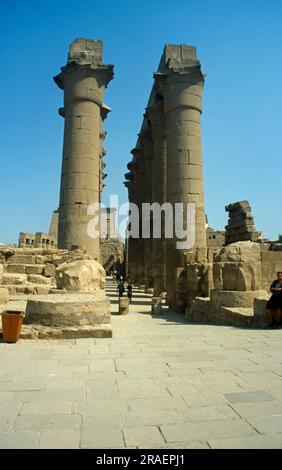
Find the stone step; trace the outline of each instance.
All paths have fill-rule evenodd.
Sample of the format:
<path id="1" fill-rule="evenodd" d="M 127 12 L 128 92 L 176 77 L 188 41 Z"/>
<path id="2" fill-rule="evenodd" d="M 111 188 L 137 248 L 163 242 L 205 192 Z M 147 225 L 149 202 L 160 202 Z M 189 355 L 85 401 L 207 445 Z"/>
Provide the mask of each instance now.
<path id="1" fill-rule="evenodd" d="M 7 261 L 8 264 L 35 264 L 35 256 L 30 254 L 26 255 L 15 254 L 15 255 L 10 256 Z"/>
<path id="2" fill-rule="evenodd" d="M 44 273 L 46 267 L 50 272 L 50 269 L 48 265 L 42 264 L 24 264 L 8 263 L 6 269 L 7 267 L 7 273 L 29 274 L 40 275 Z M 55 273 L 55 268 L 54 267 L 51 271 Z"/>
<path id="3" fill-rule="evenodd" d="M 48 294 L 51 287 L 50 285 L 34 284 L 9 285 L 8 284 L 4 287 L 9 290 L 9 295 L 16 295 L 20 294 L 33 295 L 44 295 Z"/>
<path id="4" fill-rule="evenodd" d="M 4 273 L 2 276 L 2 283 L 4 286 L 5 287 L 7 285 L 19 285 L 23 284 L 27 282 L 27 276 L 26 274 L 8 273 Z"/>

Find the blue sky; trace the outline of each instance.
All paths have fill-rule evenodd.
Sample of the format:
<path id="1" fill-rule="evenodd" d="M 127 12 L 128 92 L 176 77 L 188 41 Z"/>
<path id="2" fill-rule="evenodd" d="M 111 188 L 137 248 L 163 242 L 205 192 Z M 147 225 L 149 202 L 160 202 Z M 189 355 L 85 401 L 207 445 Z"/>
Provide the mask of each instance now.
<path id="1" fill-rule="evenodd" d="M 203 149 L 206 197 L 206 209 L 211 227 L 221 229 L 226 225 L 227 217 L 224 208 L 226 204 L 243 199 L 249 199 L 254 213 L 256 225 L 267 237 L 274 239 L 282 232 L 280 200 L 281 181 L 282 125 L 282 58 L 282 0 L 109 0 L 105 1 L 87 0 L 75 1 L 55 0 L 0 0 L 0 48 L 2 72 L 0 76 L 1 104 L 0 149 L 1 180 L 0 187 L 1 205 L 0 242 L 16 242 L 20 231 L 48 231 L 52 211 L 58 207 L 63 135 L 63 121 L 56 112 L 62 104 L 63 94 L 54 84 L 52 78 L 66 62 L 69 43 L 78 36 L 104 40 L 104 62 L 115 64 L 115 77 L 106 91 L 105 101 L 112 109 L 105 126 L 108 133 L 105 143 L 108 178 L 104 201 L 108 200 L 109 194 L 119 194 L 121 203 L 127 201 L 127 193 L 123 185 L 126 165 L 130 158 L 130 150 L 134 147 L 153 80 L 152 76 L 157 67 L 165 43 L 183 43 L 195 45 L 204 70 L 207 74 L 204 98 L 203 127 Z"/>

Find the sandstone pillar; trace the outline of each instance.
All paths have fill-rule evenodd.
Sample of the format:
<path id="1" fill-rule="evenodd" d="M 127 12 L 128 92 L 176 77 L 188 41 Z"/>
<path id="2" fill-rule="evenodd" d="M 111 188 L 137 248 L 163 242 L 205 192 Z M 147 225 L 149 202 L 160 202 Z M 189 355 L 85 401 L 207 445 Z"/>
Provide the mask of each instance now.
<path id="1" fill-rule="evenodd" d="M 134 248 L 133 253 L 133 263 L 135 263 L 135 283 L 138 285 L 145 285 L 145 241 L 142 237 L 142 203 L 144 202 L 145 192 L 144 182 L 145 176 L 145 172 L 144 151 L 141 146 L 133 149 L 131 153 L 135 157 L 136 161 L 136 168 L 134 174 L 135 196 L 135 200 L 133 201 L 137 206 L 139 210 L 139 239 L 132 239 L 133 244 Z"/>
<path id="2" fill-rule="evenodd" d="M 134 258 L 136 251 L 136 240 L 130 237 L 127 237 L 126 242 L 126 276 L 127 280 L 133 283 L 136 283 L 137 273 L 136 264 Z M 136 169 L 136 163 L 132 162 L 128 163 L 128 168 L 131 171 L 125 175 L 127 179 L 124 184 L 128 190 L 129 201 L 133 203 L 136 199 L 135 190 L 136 180 L 135 182 L 136 175 L 135 177 L 134 169 Z M 130 227 L 127 228 L 130 230 Z"/>
<path id="3" fill-rule="evenodd" d="M 87 230 L 89 222 L 95 216 L 87 214 L 87 209 L 91 204 L 100 202 L 100 133 L 101 129 L 100 122 L 104 91 L 108 83 L 113 77 L 113 66 L 102 64 L 102 41 L 79 39 L 71 43 L 67 65 L 62 68 L 60 74 L 54 78 L 55 82 L 64 92 L 64 108 L 59 112 L 65 119 L 64 141 L 59 214 L 59 227 L 58 236 L 59 248 L 69 249 L 73 246 L 83 249 L 95 259 L 100 260 L 100 237 L 90 238 Z"/>
<path id="4" fill-rule="evenodd" d="M 142 202 L 145 203 L 152 204 L 153 200 L 153 173 L 154 151 L 152 139 L 152 131 L 148 123 L 148 128 L 142 131 L 140 138 L 141 144 L 143 145 L 144 155 L 144 173 L 145 177 L 143 183 L 143 198 Z M 144 254 L 144 266 L 145 284 L 147 290 L 153 287 L 153 239 L 151 234 L 150 238 L 143 238 Z M 146 222 L 152 227 L 152 220 L 151 216 Z M 142 211 L 142 207 L 140 204 L 140 211 Z"/>
<path id="5" fill-rule="evenodd" d="M 152 128 L 154 158 L 153 171 L 153 179 L 154 183 L 153 187 L 152 198 L 153 202 L 162 205 L 166 202 L 166 181 L 167 177 L 166 173 L 167 157 L 166 124 L 163 101 L 156 102 L 152 107 L 147 109 L 148 116 L 151 122 Z M 162 293 L 166 292 L 166 258 L 165 254 L 166 250 L 166 243 L 164 231 L 164 221 L 162 216 L 161 239 L 153 239 L 153 275 L 154 295 L 158 296 Z"/>
<path id="6" fill-rule="evenodd" d="M 196 56 L 196 51 L 194 47 L 186 46 L 166 46 L 165 52 L 172 58 L 167 64 L 165 72 L 160 74 L 165 79 L 164 94 L 164 99 L 167 129 L 167 201 L 173 204 L 178 203 L 184 203 L 184 230 L 187 230 L 186 209 L 185 204 L 194 202 L 196 211 L 195 230 L 195 242 L 192 250 L 206 247 L 206 239 L 202 153 L 201 130 L 202 98 L 202 93 L 204 85 L 204 77 L 201 71 L 201 66 Z M 179 249 L 176 244 L 179 240 L 175 238 L 167 243 L 167 298 L 169 303 L 173 304 L 175 300 L 175 277 L 178 267 L 185 267 L 185 249 Z"/>

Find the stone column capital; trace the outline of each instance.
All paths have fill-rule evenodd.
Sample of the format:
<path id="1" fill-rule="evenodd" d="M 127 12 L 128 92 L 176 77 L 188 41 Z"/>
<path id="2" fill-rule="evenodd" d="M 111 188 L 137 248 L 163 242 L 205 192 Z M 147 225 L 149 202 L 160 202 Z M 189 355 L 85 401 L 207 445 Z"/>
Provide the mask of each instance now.
<path id="1" fill-rule="evenodd" d="M 193 109 L 202 113 L 202 94 L 204 86 L 205 77 L 201 70 L 200 66 L 193 67 L 185 67 L 182 69 L 171 68 L 166 74 L 165 85 L 163 90 L 165 106 L 165 112 L 166 114 L 172 110 L 180 108 L 189 109 Z"/>
<path id="2" fill-rule="evenodd" d="M 69 103 L 75 101 L 87 101 L 95 103 L 104 109 L 103 98 L 104 91 L 110 80 L 112 80 L 114 75 L 113 70 L 113 65 L 93 65 L 95 64 L 82 65 L 74 63 L 71 63 L 61 68 L 61 72 L 56 76 L 53 79 L 60 89 L 64 90 L 65 106 Z"/>

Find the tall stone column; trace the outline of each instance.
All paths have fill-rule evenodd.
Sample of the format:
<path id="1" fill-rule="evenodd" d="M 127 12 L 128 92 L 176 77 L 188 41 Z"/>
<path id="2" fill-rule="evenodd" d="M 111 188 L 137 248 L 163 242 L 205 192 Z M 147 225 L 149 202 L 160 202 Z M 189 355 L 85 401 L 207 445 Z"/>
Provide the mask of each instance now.
<path id="1" fill-rule="evenodd" d="M 202 100 L 202 93 L 204 85 L 204 78 L 199 61 L 196 56 L 196 48 L 189 46 L 166 46 L 165 52 L 170 58 L 166 65 L 166 69 L 161 75 L 165 78 L 164 95 L 164 100 L 167 129 L 167 201 L 173 204 L 178 203 L 194 203 L 196 208 L 195 233 L 195 242 L 193 250 L 206 247 L 206 236 L 202 153 L 201 128 Z M 175 301 L 175 290 L 177 270 L 185 266 L 185 249 L 179 249 L 176 244 L 179 240 L 175 237 L 172 241 L 167 243 L 167 295 L 168 303 L 173 305 Z M 184 213 L 184 230 L 187 230 L 186 207 Z"/>
<path id="2" fill-rule="evenodd" d="M 152 137 L 152 131 L 148 122 L 147 123 L 148 128 L 143 130 L 140 136 L 140 141 L 143 146 L 144 154 L 144 175 L 145 177 L 143 183 L 143 198 L 142 202 L 147 203 L 151 205 L 153 201 L 153 173 L 154 151 Z M 150 238 L 143 238 L 144 254 L 144 263 L 145 285 L 146 289 L 150 289 L 153 288 L 153 239 L 151 234 Z M 152 220 L 151 216 L 150 219 L 146 221 L 152 228 Z M 142 207 L 140 204 L 140 211 L 142 211 Z"/>
<path id="3" fill-rule="evenodd" d="M 138 146 L 131 151 L 131 152 L 136 162 L 136 165 L 134 173 L 135 197 L 134 203 L 136 204 L 139 210 L 139 239 L 132 239 L 133 245 L 135 247 L 135 251 L 133 255 L 133 261 L 136 265 L 135 272 L 136 274 L 135 281 L 137 285 L 145 285 L 145 242 L 142 236 L 142 203 L 144 202 L 145 192 L 144 182 L 145 178 L 145 172 L 144 149 L 140 146 Z"/>
<path id="4" fill-rule="evenodd" d="M 134 283 L 136 278 L 136 263 L 134 263 L 134 254 L 136 251 L 136 247 L 134 246 L 135 240 L 127 236 L 126 241 L 126 277 L 128 281 Z M 130 172 L 125 175 L 127 179 L 124 183 L 125 186 L 128 190 L 128 197 L 130 202 L 134 202 L 135 198 L 135 194 L 134 169 L 135 165 L 132 161 L 127 165 Z"/>
<path id="5" fill-rule="evenodd" d="M 102 51 L 103 45 L 101 41 L 82 39 L 77 39 L 70 46 L 67 66 L 62 67 L 60 74 L 54 78 L 55 82 L 64 92 L 64 109 L 60 112 L 65 118 L 64 142 L 59 213 L 59 231 L 58 236 L 59 248 L 69 249 L 74 246 L 84 249 L 95 259 L 100 259 L 100 237 L 92 238 L 88 235 L 87 229 L 89 222 L 95 216 L 87 214 L 87 209 L 91 204 L 100 202 L 100 120 L 104 91 L 108 83 L 113 77 L 113 66 L 102 64 Z"/>
<path id="6" fill-rule="evenodd" d="M 166 201 L 166 181 L 167 177 L 166 173 L 167 159 L 166 124 L 163 101 L 158 101 L 151 107 L 147 109 L 148 118 L 150 119 L 152 127 L 153 149 L 154 153 L 153 176 L 154 185 L 153 186 L 152 199 L 154 203 L 158 203 L 161 207 Z M 161 239 L 153 239 L 153 275 L 154 295 L 158 296 L 162 293 L 166 292 L 166 250 L 165 229 L 163 217 L 162 218 L 162 222 Z"/>

